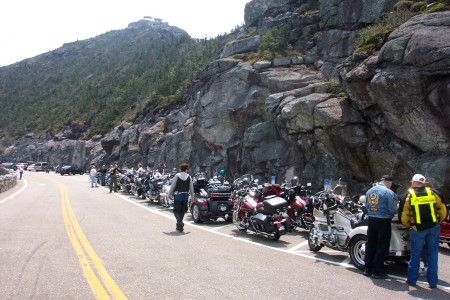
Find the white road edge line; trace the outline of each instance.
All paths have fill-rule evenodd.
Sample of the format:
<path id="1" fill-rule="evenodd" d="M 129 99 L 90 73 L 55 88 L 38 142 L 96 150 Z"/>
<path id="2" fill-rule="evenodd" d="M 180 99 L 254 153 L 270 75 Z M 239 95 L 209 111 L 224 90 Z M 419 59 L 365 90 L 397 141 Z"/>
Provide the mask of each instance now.
<path id="1" fill-rule="evenodd" d="M 4 199 L 0 201 L 0 205 L 1 204 L 14 197 L 20 193 L 24 191 L 27 186 L 28 185 L 26 180 L 25 179 L 21 179 L 25 182 L 25 185 L 18 191 Z"/>

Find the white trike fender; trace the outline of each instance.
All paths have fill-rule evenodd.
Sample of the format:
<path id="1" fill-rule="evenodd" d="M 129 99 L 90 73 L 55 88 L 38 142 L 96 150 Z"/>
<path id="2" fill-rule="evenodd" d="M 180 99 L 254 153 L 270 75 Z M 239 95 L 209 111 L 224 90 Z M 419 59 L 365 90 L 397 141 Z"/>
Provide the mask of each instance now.
<path id="1" fill-rule="evenodd" d="M 363 235 L 367 236 L 367 232 L 368 226 L 359 226 L 350 231 L 349 235 L 348 236 L 349 240 L 350 240 L 355 236 L 359 235 Z"/>

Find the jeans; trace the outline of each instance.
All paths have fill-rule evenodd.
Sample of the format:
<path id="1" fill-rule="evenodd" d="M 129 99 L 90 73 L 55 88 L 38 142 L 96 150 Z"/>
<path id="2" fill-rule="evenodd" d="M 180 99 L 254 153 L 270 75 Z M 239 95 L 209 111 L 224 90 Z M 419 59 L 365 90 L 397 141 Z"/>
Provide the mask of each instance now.
<path id="1" fill-rule="evenodd" d="M 438 281 L 438 260 L 439 242 L 440 226 L 435 226 L 424 230 L 418 231 L 411 229 L 410 230 L 411 257 L 408 266 L 407 276 L 409 283 L 416 284 L 418 278 L 420 265 L 420 259 L 423 247 L 425 247 L 427 260 L 427 279 L 429 286 L 436 286 Z"/>
<path id="2" fill-rule="evenodd" d="M 104 186 L 106 185 L 106 173 L 100 173 L 101 185 Z"/>
<path id="3" fill-rule="evenodd" d="M 365 268 L 374 274 L 384 273 L 384 262 L 389 253 L 390 244 L 391 236 L 391 219 L 385 218 L 379 218 L 369 217 L 368 224 L 366 248 L 365 259 Z"/>
<path id="4" fill-rule="evenodd" d="M 90 176 L 91 182 L 91 187 L 95 187 L 93 186 L 97 187 L 97 177 L 95 176 Z"/>
<path id="5" fill-rule="evenodd" d="M 183 221 L 184 216 L 188 209 L 188 201 L 174 201 L 173 208 L 173 212 L 178 224 L 184 224 Z"/>

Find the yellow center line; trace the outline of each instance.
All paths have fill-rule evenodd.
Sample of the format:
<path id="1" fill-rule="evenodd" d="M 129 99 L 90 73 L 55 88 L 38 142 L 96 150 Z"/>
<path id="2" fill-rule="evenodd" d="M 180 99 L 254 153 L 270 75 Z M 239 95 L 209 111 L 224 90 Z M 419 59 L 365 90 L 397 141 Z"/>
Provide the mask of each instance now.
<path id="1" fill-rule="evenodd" d="M 97 299 L 110 299 L 106 288 L 114 299 L 127 299 L 115 282 L 110 276 L 104 267 L 100 259 L 90 244 L 83 232 L 71 207 L 66 186 L 60 183 L 59 182 L 59 187 L 61 194 L 61 202 L 63 218 L 67 233 L 76 254 L 78 258 L 84 274 L 93 292 Z M 101 278 L 101 282 L 98 278 L 91 266 L 91 262 Z M 103 281 L 104 287 L 102 284 Z"/>

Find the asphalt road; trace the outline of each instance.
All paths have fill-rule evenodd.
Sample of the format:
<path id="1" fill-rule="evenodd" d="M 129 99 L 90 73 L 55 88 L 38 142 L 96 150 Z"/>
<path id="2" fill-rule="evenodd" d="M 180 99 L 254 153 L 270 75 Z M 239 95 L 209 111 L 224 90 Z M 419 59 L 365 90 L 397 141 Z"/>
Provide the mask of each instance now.
<path id="1" fill-rule="evenodd" d="M 300 229 L 289 233 L 276 242 L 250 232 L 240 233 L 233 225 L 222 220 L 194 224 L 189 212 L 186 216 L 185 233 L 175 232 L 175 220 L 171 211 L 154 204 L 120 193 L 111 193 L 105 188 L 91 188 L 87 175 L 63 176 L 51 173 L 24 172 L 24 179 L 13 189 L 0 194 L 0 299 L 289 299 L 450 299 L 450 248 L 446 245 L 440 247 L 439 264 L 439 286 L 432 291 L 424 281 L 415 288 L 405 284 L 406 265 L 388 265 L 389 280 L 377 280 L 364 277 L 359 270 L 350 264 L 348 254 L 323 248 L 319 253 L 310 252 L 306 241 L 308 232 Z"/>

